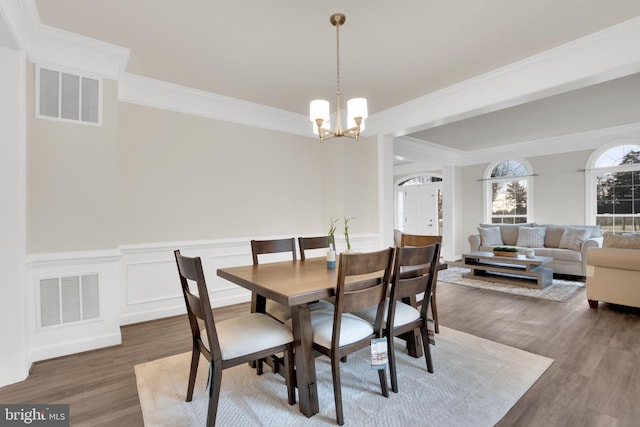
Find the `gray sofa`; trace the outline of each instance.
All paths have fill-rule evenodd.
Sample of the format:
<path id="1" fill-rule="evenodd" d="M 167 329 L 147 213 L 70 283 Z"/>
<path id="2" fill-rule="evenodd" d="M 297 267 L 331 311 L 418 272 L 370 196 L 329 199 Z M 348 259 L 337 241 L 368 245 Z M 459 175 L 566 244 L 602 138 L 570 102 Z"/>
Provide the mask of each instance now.
<path id="1" fill-rule="evenodd" d="M 553 258 L 552 262 L 545 266 L 553 269 L 554 274 L 561 274 L 579 276 L 587 276 L 587 249 L 601 247 L 603 239 L 600 226 L 588 226 L 582 225 L 570 226 L 550 224 L 541 224 L 527 223 L 525 224 L 480 224 L 478 228 L 479 234 L 470 235 L 468 239 L 471 251 L 492 251 L 495 246 L 509 246 L 516 247 L 522 252 L 528 248 L 534 249 L 536 256 L 545 256 Z M 529 228 L 520 232 L 521 227 Z M 498 232 L 495 227 L 500 228 Z"/>

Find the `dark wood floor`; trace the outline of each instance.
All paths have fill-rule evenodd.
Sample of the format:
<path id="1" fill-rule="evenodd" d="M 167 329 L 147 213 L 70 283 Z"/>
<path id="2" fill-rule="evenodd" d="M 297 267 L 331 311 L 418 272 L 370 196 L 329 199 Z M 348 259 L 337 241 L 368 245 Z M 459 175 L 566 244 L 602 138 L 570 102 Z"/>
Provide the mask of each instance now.
<path id="1" fill-rule="evenodd" d="M 640 310 L 600 303 L 598 310 L 588 309 L 584 288 L 565 303 L 554 302 L 449 284 L 441 284 L 438 288 L 438 304 L 440 321 L 442 325 L 555 359 L 554 363 L 503 419 L 497 426 L 640 426 Z M 70 403 L 72 425 L 142 426 L 143 422 L 137 395 L 133 365 L 190 350 L 190 339 L 186 317 L 177 317 L 122 327 L 123 345 L 36 363 L 29 378 L 24 382 L 0 388 L 0 403 Z M 215 310 L 216 318 L 220 319 L 249 311 L 248 303 Z M 445 362 L 436 360 L 435 368 Z"/>

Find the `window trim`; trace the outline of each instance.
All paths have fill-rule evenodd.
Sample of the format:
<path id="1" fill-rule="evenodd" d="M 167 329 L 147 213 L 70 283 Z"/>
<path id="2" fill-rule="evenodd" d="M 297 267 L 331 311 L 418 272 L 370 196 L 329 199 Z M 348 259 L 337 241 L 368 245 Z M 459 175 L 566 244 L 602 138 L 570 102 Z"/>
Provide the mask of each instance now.
<path id="1" fill-rule="evenodd" d="M 533 176 L 535 175 L 532 166 L 526 159 L 513 157 L 503 158 L 489 163 L 484 172 L 483 181 L 483 223 L 492 223 L 492 184 L 498 182 L 508 182 L 516 180 L 527 180 L 527 209 L 526 222 L 533 222 L 534 191 L 533 190 L 534 183 Z M 516 161 L 527 167 L 527 174 L 507 177 L 494 178 L 490 177 L 494 169 L 501 163 L 507 161 Z"/>
<path id="2" fill-rule="evenodd" d="M 44 64 L 35 64 L 35 75 L 34 108 L 35 118 L 59 122 L 85 125 L 99 127 L 103 127 L 103 108 L 102 104 L 103 98 L 103 79 L 98 76 L 90 74 L 55 66 L 51 66 Z M 61 117 L 62 112 L 61 105 L 61 92 L 62 88 L 59 84 L 58 91 L 58 117 L 49 116 L 40 114 L 40 78 L 41 68 L 59 73 L 59 82 L 61 82 L 62 74 L 67 74 L 79 77 L 79 85 L 78 89 L 79 95 L 79 119 L 70 119 Z M 98 81 L 98 122 L 82 121 L 82 83 L 83 77 Z"/>

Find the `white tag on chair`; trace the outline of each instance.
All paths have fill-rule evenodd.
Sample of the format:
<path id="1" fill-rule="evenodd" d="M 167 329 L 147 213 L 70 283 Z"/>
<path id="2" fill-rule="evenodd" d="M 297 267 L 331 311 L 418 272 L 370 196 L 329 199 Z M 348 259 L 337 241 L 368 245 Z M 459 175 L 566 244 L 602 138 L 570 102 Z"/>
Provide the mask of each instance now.
<path id="1" fill-rule="evenodd" d="M 380 370 L 385 370 L 388 362 L 388 357 L 387 340 L 386 338 L 371 339 L 371 369 Z"/>

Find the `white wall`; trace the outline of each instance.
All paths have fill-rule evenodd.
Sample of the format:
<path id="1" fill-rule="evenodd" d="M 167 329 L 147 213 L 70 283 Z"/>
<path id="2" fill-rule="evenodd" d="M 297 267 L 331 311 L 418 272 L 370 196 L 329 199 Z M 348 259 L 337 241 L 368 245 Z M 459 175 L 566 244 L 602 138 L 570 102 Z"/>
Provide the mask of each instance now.
<path id="1" fill-rule="evenodd" d="M 27 317 L 25 312 L 28 302 L 25 298 L 24 280 L 25 272 L 25 138 L 25 58 L 22 52 L 0 46 L 0 118 L 0 195 L 0 257 L 0 329 L 2 333 L 2 349 L 0 357 L 0 386 L 22 380 L 28 375 L 29 365 L 27 357 Z"/>
<path id="2" fill-rule="evenodd" d="M 40 253 L 111 249 L 117 247 L 118 227 L 118 162 L 118 119 L 117 82 L 103 79 L 102 127 L 35 118 L 35 65 L 29 62 L 27 78 L 28 173 L 27 248 L 28 254 Z"/>
<path id="3" fill-rule="evenodd" d="M 528 158 L 535 173 L 539 175 L 534 178 L 534 221 L 538 223 L 551 223 L 564 225 L 585 224 L 587 220 L 585 216 L 585 186 L 584 171 L 588 157 L 593 150 L 587 150 L 568 153 Z"/>

